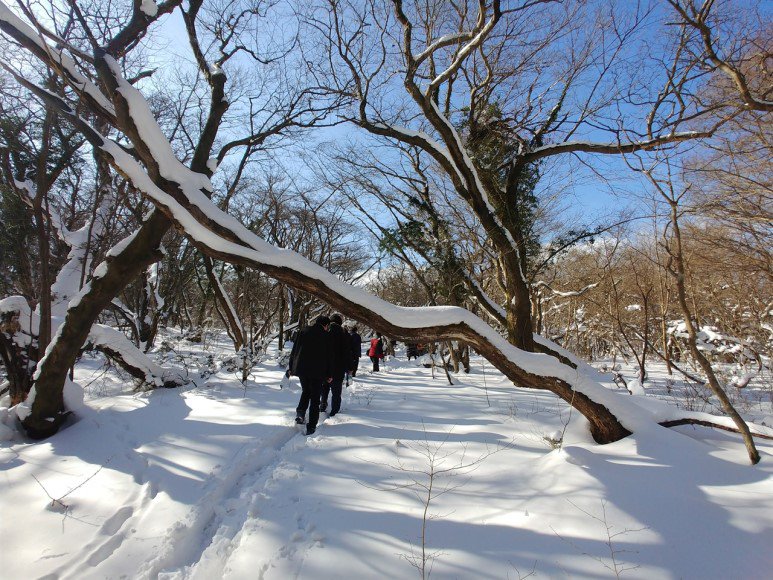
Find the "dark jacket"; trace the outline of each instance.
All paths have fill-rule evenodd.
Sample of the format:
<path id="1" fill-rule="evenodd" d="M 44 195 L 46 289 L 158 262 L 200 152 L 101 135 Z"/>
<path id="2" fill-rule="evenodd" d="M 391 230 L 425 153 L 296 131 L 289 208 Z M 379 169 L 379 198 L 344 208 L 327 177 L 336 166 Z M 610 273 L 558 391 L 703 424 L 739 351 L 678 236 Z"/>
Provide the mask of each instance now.
<path id="1" fill-rule="evenodd" d="M 332 377 L 334 381 L 338 381 L 343 380 L 345 373 L 351 369 L 351 353 L 350 340 L 348 335 L 340 325 L 334 322 L 331 322 L 328 332 L 331 338 L 333 354 L 332 371 Z"/>
<path id="2" fill-rule="evenodd" d="M 300 331 L 293 345 L 290 357 L 289 368 L 292 375 L 320 379 L 326 379 L 332 377 L 333 367 L 332 363 L 333 355 L 331 336 L 321 324 L 315 324 Z"/>
<path id="3" fill-rule="evenodd" d="M 349 337 L 351 346 L 351 354 L 352 360 L 357 360 L 361 357 L 362 341 L 361 336 L 356 332 L 353 331 L 349 333 Z"/>

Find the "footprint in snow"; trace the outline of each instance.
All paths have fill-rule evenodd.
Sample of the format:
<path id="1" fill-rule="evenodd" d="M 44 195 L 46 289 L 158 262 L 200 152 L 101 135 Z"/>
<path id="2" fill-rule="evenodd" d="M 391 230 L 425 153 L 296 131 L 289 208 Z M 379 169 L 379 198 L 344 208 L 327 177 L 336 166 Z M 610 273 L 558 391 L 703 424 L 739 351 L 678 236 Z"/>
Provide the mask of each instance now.
<path id="1" fill-rule="evenodd" d="M 133 508 L 129 506 L 124 506 L 104 522 L 100 530 L 100 533 L 110 536 L 115 535 L 127 519 L 133 515 Z"/>
<path id="2" fill-rule="evenodd" d="M 105 543 L 100 546 L 88 557 L 86 561 L 90 566 L 95 567 L 109 557 L 122 543 L 124 539 L 122 535 L 113 535 Z"/>
<path id="3" fill-rule="evenodd" d="M 316 530 L 316 525 L 313 523 L 308 523 L 305 529 L 306 534 L 315 542 L 321 544 L 325 538 L 324 534 Z"/>

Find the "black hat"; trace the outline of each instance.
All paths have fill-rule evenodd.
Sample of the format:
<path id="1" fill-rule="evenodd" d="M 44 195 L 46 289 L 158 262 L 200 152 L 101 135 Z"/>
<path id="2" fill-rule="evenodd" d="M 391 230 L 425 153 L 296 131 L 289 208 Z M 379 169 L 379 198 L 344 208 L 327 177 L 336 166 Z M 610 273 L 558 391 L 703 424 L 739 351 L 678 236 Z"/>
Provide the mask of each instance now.
<path id="1" fill-rule="evenodd" d="M 340 314 L 336 313 L 330 317 L 331 322 L 333 322 L 340 325 L 342 324 L 343 320 Z"/>
<path id="2" fill-rule="evenodd" d="M 330 324 L 330 320 L 327 316 L 323 315 L 321 315 L 316 319 L 315 324 L 318 324 L 322 326 L 326 326 Z"/>

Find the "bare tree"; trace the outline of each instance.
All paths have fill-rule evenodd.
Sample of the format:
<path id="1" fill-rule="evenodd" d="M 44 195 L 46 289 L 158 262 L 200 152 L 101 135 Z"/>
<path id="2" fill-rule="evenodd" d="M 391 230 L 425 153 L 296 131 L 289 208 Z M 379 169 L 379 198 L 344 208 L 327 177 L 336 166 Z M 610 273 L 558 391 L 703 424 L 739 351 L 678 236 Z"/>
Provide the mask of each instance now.
<path id="1" fill-rule="evenodd" d="M 525 182 L 540 162 L 561 155 L 612 155 L 655 148 L 711 134 L 716 125 L 710 121 L 698 129 L 680 130 L 685 123 L 701 118 L 705 111 L 691 95 L 696 75 L 696 60 L 683 58 L 684 34 L 672 40 L 672 59 L 658 69 L 650 67 L 642 78 L 627 79 L 635 89 L 623 89 L 616 80 L 631 58 L 641 58 L 634 48 L 643 31 L 652 26 L 653 12 L 637 8 L 626 14 L 537 1 L 508 8 L 498 2 L 406 3 L 395 0 L 390 9 L 378 3 L 331 1 L 307 18 L 329 48 L 329 60 L 339 66 L 325 75 L 338 83 L 332 87 L 353 100 L 348 119 L 370 133 L 417 148 L 440 168 L 458 197 L 476 217 L 499 262 L 508 339 L 521 349 L 534 350 L 528 282 L 524 271 L 527 237 L 518 203 Z M 393 102 L 399 79 L 405 97 Z M 596 35 L 584 35 L 584 25 L 599 29 Z M 600 132 L 607 141 L 583 138 Z"/>
<path id="2" fill-rule="evenodd" d="M 773 91 L 773 85 L 769 63 L 771 51 L 770 23 L 763 24 L 759 36 L 727 36 L 717 33 L 721 26 L 727 27 L 728 21 L 733 20 L 732 24 L 736 27 L 748 26 L 750 22 L 738 19 L 737 15 L 741 8 L 737 3 L 719 0 L 667 0 L 681 20 L 683 25 L 696 33 L 697 38 L 692 39 L 697 47 L 694 51 L 705 65 L 728 79 L 739 97 L 744 108 L 755 111 L 766 112 L 773 112 L 773 102 L 770 98 Z M 755 25 L 764 19 L 764 14 L 754 14 Z"/>
<path id="3" fill-rule="evenodd" d="M 257 269 L 286 284 L 310 293 L 352 318 L 399 340 L 416 340 L 431 335 L 439 339 L 461 340 L 470 344 L 517 384 L 552 391 L 567 401 L 588 419 L 592 435 L 599 443 L 617 440 L 652 421 L 651 415 L 593 381 L 586 375 L 559 362 L 552 357 L 527 352 L 516 348 L 480 319 L 462 308 L 404 309 L 382 302 L 343 282 L 326 270 L 292 252 L 275 248 L 215 205 L 208 195 L 214 188 L 208 174 L 187 166 L 177 158 L 170 142 L 163 134 L 142 93 L 125 77 L 114 56 L 98 47 L 84 64 L 93 72 L 98 84 L 82 77 L 79 86 L 104 108 L 109 103 L 108 116 L 113 132 L 132 144 L 131 151 L 121 145 L 120 141 L 102 134 L 65 101 L 9 67 L 16 80 L 67 118 L 96 149 L 170 220 L 188 236 L 192 244 L 210 257 Z M 8 11 L 4 4 L 0 4 L 0 30 L 41 61 L 61 71 L 61 79 L 70 73 L 62 53 L 53 46 L 40 40 L 41 34 Z M 63 407 L 53 405 L 61 391 L 56 385 L 36 383 L 37 395 L 23 424 L 37 435 L 48 435 L 56 430 Z M 474 167 L 466 166 L 467 177 L 474 177 Z M 43 368 L 51 353 L 40 363 Z"/>
<path id="4" fill-rule="evenodd" d="M 665 177 L 657 176 L 653 167 L 642 170 L 654 188 L 668 205 L 669 211 L 669 223 L 664 235 L 664 246 L 669 258 L 665 267 L 674 279 L 679 305 L 688 337 L 688 345 L 692 356 L 700 366 L 714 395 L 720 400 L 723 410 L 731 417 L 743 438 L 751 463 L 756 464 L 761 460 L 748 426 L 733 405 L 719 381 L 710 362 L 698 347 L 699 319 L 690 307 L 686 281 L 688 275 L 680 221 L 685 211 L 681 204 L 690 187 L 679 188 L 672 173 L 671 165 L 665 161 Z"/>
<path id="5" fill-rule="evenodd" d="M 219 129 L 229 108 L 225 93 L 227 79 L 224 69 L 233 57 L 251 58 L 255 64 L 276 62 L 287 48 L 271 45 L 272 52 L 265 54 L 243 41 L 249 35 L 236 33 L 258 23 L 254 20 L 265 12 L 266 5 L 249 3 L 228 5 L 223 12 L 206 12 L 208 23 L 207 34 L 200 33 L 196 27 L 202 6 L 200 1 L 189 3 L 186 11 L 180 8 L 181 0 L 170 0 L 151 7 L 138 1 L 133 2 L 129 12 L 108 18 L 96 8 L 93 15 L 72 2 L 64 15 L 54 11 L 50 28 L 38 21 L 35 7 L 19 2 L 18 7 L 35 29 L 24 23 L 4 4 L 0 5 L 0 27 L 10 42 L 17 44 L 48 66 L 67 90 L 64 100 L 47 91 L 45 96 L 27 69 L 11 66 L 18 60 L 7 59 L 2 63 L 9 75 L 42 97 L 43 102 L 65 115 L 85 107 L 94 123 L 78 116 L 77 128 L 82 134 L 86 125 L 90 142 L 107 127 L 116 128 L 120 117 L 128 114 L 125 101 L 112 102 L 108 96 L 117 86 L 103 83 L 113 75 L 106 72 L 119 62 L 129 66 L 131 53 L 156 21 L 177 8 L 183 11 L 192 52 L 198 71 L 208 87 L 208 108 L 195 135 L 188 126 L 190 169 L 203 176 L 211 176 L 216 164 L 221 164 L 232 151 L 259 151 L 267 141 L 294 129 L 315 123 L 329 111 L 329 103 L 317 100 L 319 93 L 296 85 L 297 78 L 288 78 L 290 68 L 279 68 L 279 86 L 260 79 L 253 99 L 248 101 L 245 134 L 222 144 L 217 154 L 213 155 Z M 67 371 L 72 365 L 94 322 L 125 285 L 161 257 L 160 243 L 173 222 L 157 209 L 145 219 L 141 227 L 109 254 L 99 275 L 90 280 L 88 289 L 68 311 L 56 339 L 38 365 L 34 387 L 37 393 L 31 415 L 25 420 L 25 427 L 32 436 L 45 436 L 55 431 L 65 418 L 62 391 Z M 164 161 L 155 160 L 148 169 L 155 179 L 164 180 Z M 145 156 L 150 156 L 155 139 L 137 141 Z M 140 70 L 127 83 L 141 83 L 150 73 Z M 63 39 L 62 47 L 50 47 L 45 38 Z M 201 48 L 199 34 L 211 40 L 208 52 Z M 104 157 L 104 150 L 98 145 L 95 149 Z M 110 5 L 110 9 L 119 11 L 123 8 Z M 126 134 L 136 134 L 136 127 Z M 166 141 L 158 127 L 159 137 Z"/>

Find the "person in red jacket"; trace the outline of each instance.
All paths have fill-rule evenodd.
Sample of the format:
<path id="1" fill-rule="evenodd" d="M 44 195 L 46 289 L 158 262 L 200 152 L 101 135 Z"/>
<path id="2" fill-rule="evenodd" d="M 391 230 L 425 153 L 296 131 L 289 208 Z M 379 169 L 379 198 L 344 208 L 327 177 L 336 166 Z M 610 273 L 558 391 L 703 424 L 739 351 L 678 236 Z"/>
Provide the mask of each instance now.
<path id="1" fill-rule="evenodd" d="M 379 366 L 380 360 L 384 358 L 384 347 L 381 333 L 376 332 L 376 337 L 371 339 L 368 355 L 371 360 L 373 365 L 372 372 L 379 372 Z"/>

